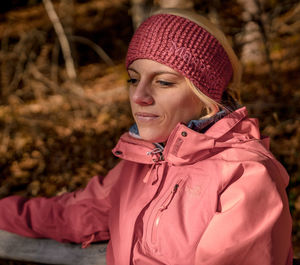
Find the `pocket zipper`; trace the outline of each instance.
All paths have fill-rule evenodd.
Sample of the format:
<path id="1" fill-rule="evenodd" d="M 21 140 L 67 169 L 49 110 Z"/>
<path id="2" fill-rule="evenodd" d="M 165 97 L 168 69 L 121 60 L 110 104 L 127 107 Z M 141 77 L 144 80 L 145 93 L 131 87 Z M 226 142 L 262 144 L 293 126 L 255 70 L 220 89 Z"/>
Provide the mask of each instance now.
<path id="1" fill-rule="evenodd" d="M 168 208 L 172 201 L 174 197 L 178 190 L 179 186 L 179 185 L 182 180 L 179 181 L 179 182 L 175 184 L 172 190 L 168 196 L 159 208 L 155 218 L 152 226 L 151 241 L 152 244 L 155 244 L 157 240 L 158 226 L 159 228 L 160 219 L 164 211 Z"/>

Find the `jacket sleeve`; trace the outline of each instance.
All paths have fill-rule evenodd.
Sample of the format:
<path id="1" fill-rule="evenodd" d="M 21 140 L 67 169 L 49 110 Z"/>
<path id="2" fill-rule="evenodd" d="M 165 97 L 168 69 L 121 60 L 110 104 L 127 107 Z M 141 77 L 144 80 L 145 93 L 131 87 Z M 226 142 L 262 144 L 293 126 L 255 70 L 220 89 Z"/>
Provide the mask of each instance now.
<path id="1" fill-rule="evenodd" d="M 273 162 L 262 163 L 258 162 L 248 162 L 241 165 L 241 176 L 231 176 L 219 197 L 218 210 L 212 218 L 197 247 L 195 262 L 196 265 L 251 265 L 255 264 L 270 265 L 292 265 L 291 234 L 291 220 L 288 207 L 288 203 L 285 192 L 285 185 L 281 175 L 287 173 L 275 166 Z"/>
<path id="2" fill-rule="evenodd" d="M 100 177 L 96 176 L 91 179 L 85 189 L 70 193 L 66 193 L 60 196 L 49 198 L 40 197 L 28 199 L 18 196 L 11 196 L 0 200 L 0 229 L 24 236 L 36 238 L 50 238 L 62 242 L 73 242 L 78 243 L 83 242 L 88 243 L 92 241 L 109 240 L 108 217 L 109 211 L 111 207 L 111 191 L 118 177 L 118 165 L 102 180 Z"/>

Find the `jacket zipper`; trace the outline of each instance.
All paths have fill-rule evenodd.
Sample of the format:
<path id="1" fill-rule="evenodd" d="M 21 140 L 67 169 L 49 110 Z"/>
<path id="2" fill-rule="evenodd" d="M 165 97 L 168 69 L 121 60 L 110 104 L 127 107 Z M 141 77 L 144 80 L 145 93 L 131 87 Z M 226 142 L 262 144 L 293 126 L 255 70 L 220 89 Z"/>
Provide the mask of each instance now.
<path id="1" fill-rule="evenodd" d="M 167 210 L 173 199 L 178 190 L 179 186 L 179 185 L 182 180 L 180 179 L 174 186 L 171 192 L 170 193 L 159 208 L 156 214 L 154 221 L 152 225 L 151 236 L 151 243 L 154 244 L 157 242 L 158 228 L 159 228 L 160 220 L 165 210 Z"/>

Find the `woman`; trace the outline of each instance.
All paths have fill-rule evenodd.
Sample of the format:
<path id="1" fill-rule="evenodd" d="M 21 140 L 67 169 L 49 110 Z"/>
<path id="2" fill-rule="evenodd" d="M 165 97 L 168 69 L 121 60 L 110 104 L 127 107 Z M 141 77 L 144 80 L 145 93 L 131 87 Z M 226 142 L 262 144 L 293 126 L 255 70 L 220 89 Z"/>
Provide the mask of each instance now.
<path id="1" fill-rule="evenodd" d="M 48 199 L 36 198 L 29 200 L 16 196 L 3 199 L 0 203 L 0 228 L 29 237 L 48 237 L 59 241 L 83 243 L 83 248 L 94 241 L 109 240 L 107 252 L 107 264 L 146 264 L 247 265 L 292 264 L 291 237 L 291 221 L 285 189 L 289 179 L 287 173 L 268 150 L 268 139 L 261 138 L 256 120 L 248 118 L 246 109 L 238 106 L 228 95 L 227 88 L 238 86 L 240 79 L 240 68 L 235 55 L 223 34 L 204 18 L 192 13 L 170 10 L 165 10 L 157 13 L 146 20 L 137 30 L 130 43 L 126 60 L 129 77 L 130 103 L 136 124 L 121 138 L 112 152 L 122 160 L 105 178 L 94 177 L 84 190 Z"/>

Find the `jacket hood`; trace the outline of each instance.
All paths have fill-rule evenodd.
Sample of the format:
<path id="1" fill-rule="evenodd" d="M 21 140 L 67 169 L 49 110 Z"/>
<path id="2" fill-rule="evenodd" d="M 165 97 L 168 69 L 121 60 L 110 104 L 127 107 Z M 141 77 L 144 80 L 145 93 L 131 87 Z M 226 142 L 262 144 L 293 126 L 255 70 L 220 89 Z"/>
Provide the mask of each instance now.
<path id="1" fill-rule="evenodd" d="M 169 137 L 162 153 L 165 162 L 175 164 L 187 164 L 195 162 L 213 155 L 227 148 L 236 147 L 240 148 L 251 149 L 251 142 L 255 142 L 255 150 L 257 150 L 257 143 L 259 143 L 260 151 L 267 153 L 268 145 L 268 138 L 261 138 L 257 119 L 248 118 L 247 108 L 243 107 L 230 113 L 215 123 L 205 133 L 200 133 L 189 128 L 185 125 L 180 123 L 173 129 Z M 152 152 L 158 148 L 155 144 L 133 137 L 129 133 L 125 133 L 121 137 L 113 152 L 116 156 L 126 160 L 146 164 L 152 164 L 161 158 L 160 152 Z"/>

